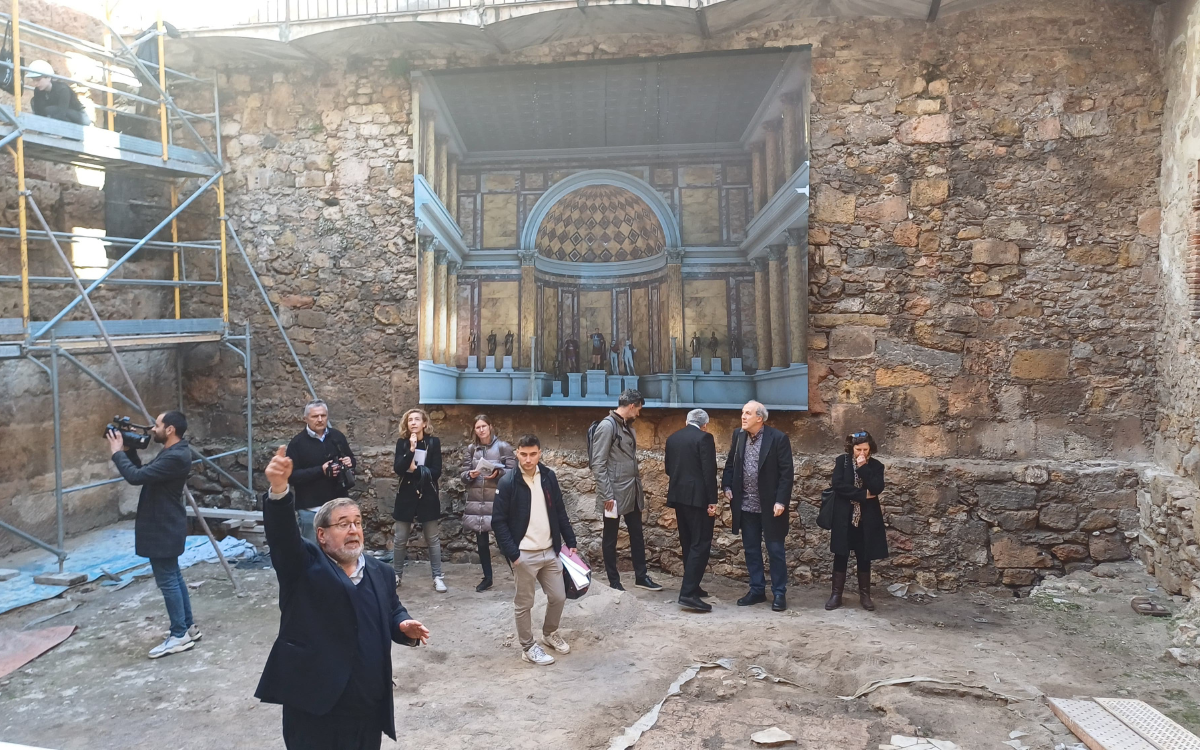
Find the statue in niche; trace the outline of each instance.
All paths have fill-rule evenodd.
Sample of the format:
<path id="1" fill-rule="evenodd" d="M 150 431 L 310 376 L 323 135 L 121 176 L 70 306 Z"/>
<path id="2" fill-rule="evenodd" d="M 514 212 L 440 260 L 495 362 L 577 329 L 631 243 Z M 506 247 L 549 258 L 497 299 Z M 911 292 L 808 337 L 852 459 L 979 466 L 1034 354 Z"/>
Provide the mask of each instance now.
<path id="1" fill-rule="evenodd" d="M 468 355 L 472 355 L 477 356 L 478 354 L 479 337 L 477 331 L 471 330 L 469 335 L 468 348 Z"/>
<path id="2" fill-rule="evenodd" d="M 492 330 L 486 340 L 487 342 L 487 356 L 495 356 L 497 345 L 497 338 L 494 330 Z"/>
<path id="3" fill-rule="evenodd" d="M 730 352 L 730 356 L 734 358 L 743 358 L 743 347 L 742 340 L 739 334 L 735 333 L 732 334 L 729 342 Z"/>
<path id="4" fill-rule="evenodd" d="M 505 356 L 509 357 L 513 356 L 514 339 L 514 335 L 510 330 L 506 335 L 504 339 L 504 348 Z"/>
<path id="5" fill-rule="evenodd" d="M 561 364 L 561 360 L 556 358 L 553 362 L 553 368 L 551 373 L 555 379 L 559 379 L 562 375 Z"/>
<path id="6" fill-rule="evenodd" d="M 633 347 L 630 339 L 626 339 L 623 349 L 623 356 L 625 371 L 625 375 L 630 376 L 635 376 L 634 353 L 638 350 Z"/>
<path id="7" fill-rule="evenodd" d="M 567 340 L 564 345 L 564 357 L 566 365 L 566 372 L 571 373 L 579 371 L 579 342 L 573 338 Z"/>
<path id="8" fill-rule="evenodd" d="M 597 327 L 595 332 L 590 337 L 592 350 L 591 365 L 591 369 L 603 369 L 603 359 L 606 347 L 606 339 Z"/>
<path id="9" fill-rule="evenodd" d="M 708 347 L 711 357 L 715 357 L 717 353 L 719 346 L 719 341 L 714 331 L 711 336 L 708 342 Z"/>
<path id="10" fill-rule="evenodd" d="M 700 359 L 702 343 L 698 333 L 695 333 L 691 341 L 691 345 L 692 359 Z"/>
<path id="11" fill-rule="evenodd" d="M 615 376 L 620 375 L 619 368 L 621 346 L 615 336 L 609 348 L 609 358 L 610 374 Z"/>

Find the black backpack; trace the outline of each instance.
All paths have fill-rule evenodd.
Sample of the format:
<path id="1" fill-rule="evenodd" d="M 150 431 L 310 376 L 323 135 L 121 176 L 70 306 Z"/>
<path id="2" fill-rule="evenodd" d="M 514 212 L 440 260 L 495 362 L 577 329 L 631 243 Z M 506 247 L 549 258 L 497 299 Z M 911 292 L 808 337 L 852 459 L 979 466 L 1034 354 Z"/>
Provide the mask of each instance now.
<path id="1" fill-rule="evenodd" d="M 11 47 L 12 33 L 12 23 L 9 19 L 3 40 L 0 44 L 0 89 L 14 95 L 21 88 L 14 83 L 20 78 L 13 65 L 13 56 Z M 25 61 L 23 57 L 20 62 L 20 66 L 24 67 Z"/>

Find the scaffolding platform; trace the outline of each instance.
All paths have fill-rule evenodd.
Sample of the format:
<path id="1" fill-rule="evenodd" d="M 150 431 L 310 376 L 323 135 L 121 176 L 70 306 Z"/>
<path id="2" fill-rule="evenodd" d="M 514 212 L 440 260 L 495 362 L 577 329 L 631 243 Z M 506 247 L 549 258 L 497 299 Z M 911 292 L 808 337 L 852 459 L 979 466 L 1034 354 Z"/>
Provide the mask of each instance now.
<path id="1" fill-rule="evenodd" d="M 208 177 L 219 171 L 219 164 L 205 152 L 174 145 L 167 145 L 167 160 L 162 158 L 162 146 L 160 142 L 91 126 L 86 126 L 27 113 L 15 116 L 11 107 L 0 105 L 0 142 L 19 131 L 25 145 L 25 157 L 87 168 L 134 173 L 160 179 L 169 178 Z"/>

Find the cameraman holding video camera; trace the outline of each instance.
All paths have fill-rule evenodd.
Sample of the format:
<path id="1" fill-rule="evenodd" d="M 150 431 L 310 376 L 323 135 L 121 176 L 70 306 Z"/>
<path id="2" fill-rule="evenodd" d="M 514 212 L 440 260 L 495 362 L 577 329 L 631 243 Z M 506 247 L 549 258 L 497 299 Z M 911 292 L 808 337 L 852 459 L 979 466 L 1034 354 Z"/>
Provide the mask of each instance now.
<path id="1" fill-rule="evenodd" d="M 349 496 L 349 491 L 354 485 L 356 461 L 344 434 L 329 426 L 328 405 L 322 400 L 316 399 L 305 405 L 303 416 L 306 427 L 289 442 L 285 453 L 293 462 L 294 467 L 291 479 L 302 537 L 317 543 L 313 522 L 317 509 L 329 500 Z"/>
<path id="2" fill-rule="evenodd" d="M 149 657 L 153 659 L 191 649 L 202 635 L 193 620 L 187 586 L 179 568 L 178 557 L 184 552 L 187 524 L 183 492 L 192 464 L 191 447 L 183 437 L 187 429 L 187 420 L 180 411 L 167 411 L 158 416 L 154 426 L 149 428 L 132 425 L 128 418 L 118 418 L 106 428 L 105 437 L 112 452 L 112 460 L 123 478 L 132 485 L 141 486 L 135 524 L 135 551 L 137 555 L 149 558 L 156 582 L 162 593 L 170 620 L 170 631 L 163 643 L 150 650 Z M 143 466 L 136 449 L 148 447 L 150 439 L 165 446 L 147 465 Z"/>

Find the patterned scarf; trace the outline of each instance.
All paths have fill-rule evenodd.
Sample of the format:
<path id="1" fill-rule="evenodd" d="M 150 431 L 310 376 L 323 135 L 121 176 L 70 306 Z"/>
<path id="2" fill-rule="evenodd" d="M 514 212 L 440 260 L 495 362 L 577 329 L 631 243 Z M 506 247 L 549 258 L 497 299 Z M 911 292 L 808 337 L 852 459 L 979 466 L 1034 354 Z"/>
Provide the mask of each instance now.
<path id="1" fill-rule="evenodd" d="M 856 501 L 852 501 L 852 526 L 858 528 L 861 520 L 861 504 Z M 859 467 L 855 466 L 855 487 L 861 489 L 863 486 L 863 481 L 858 472 Z M 851 458 L 852 462 L 854 460 L 852 456 Z"/>

